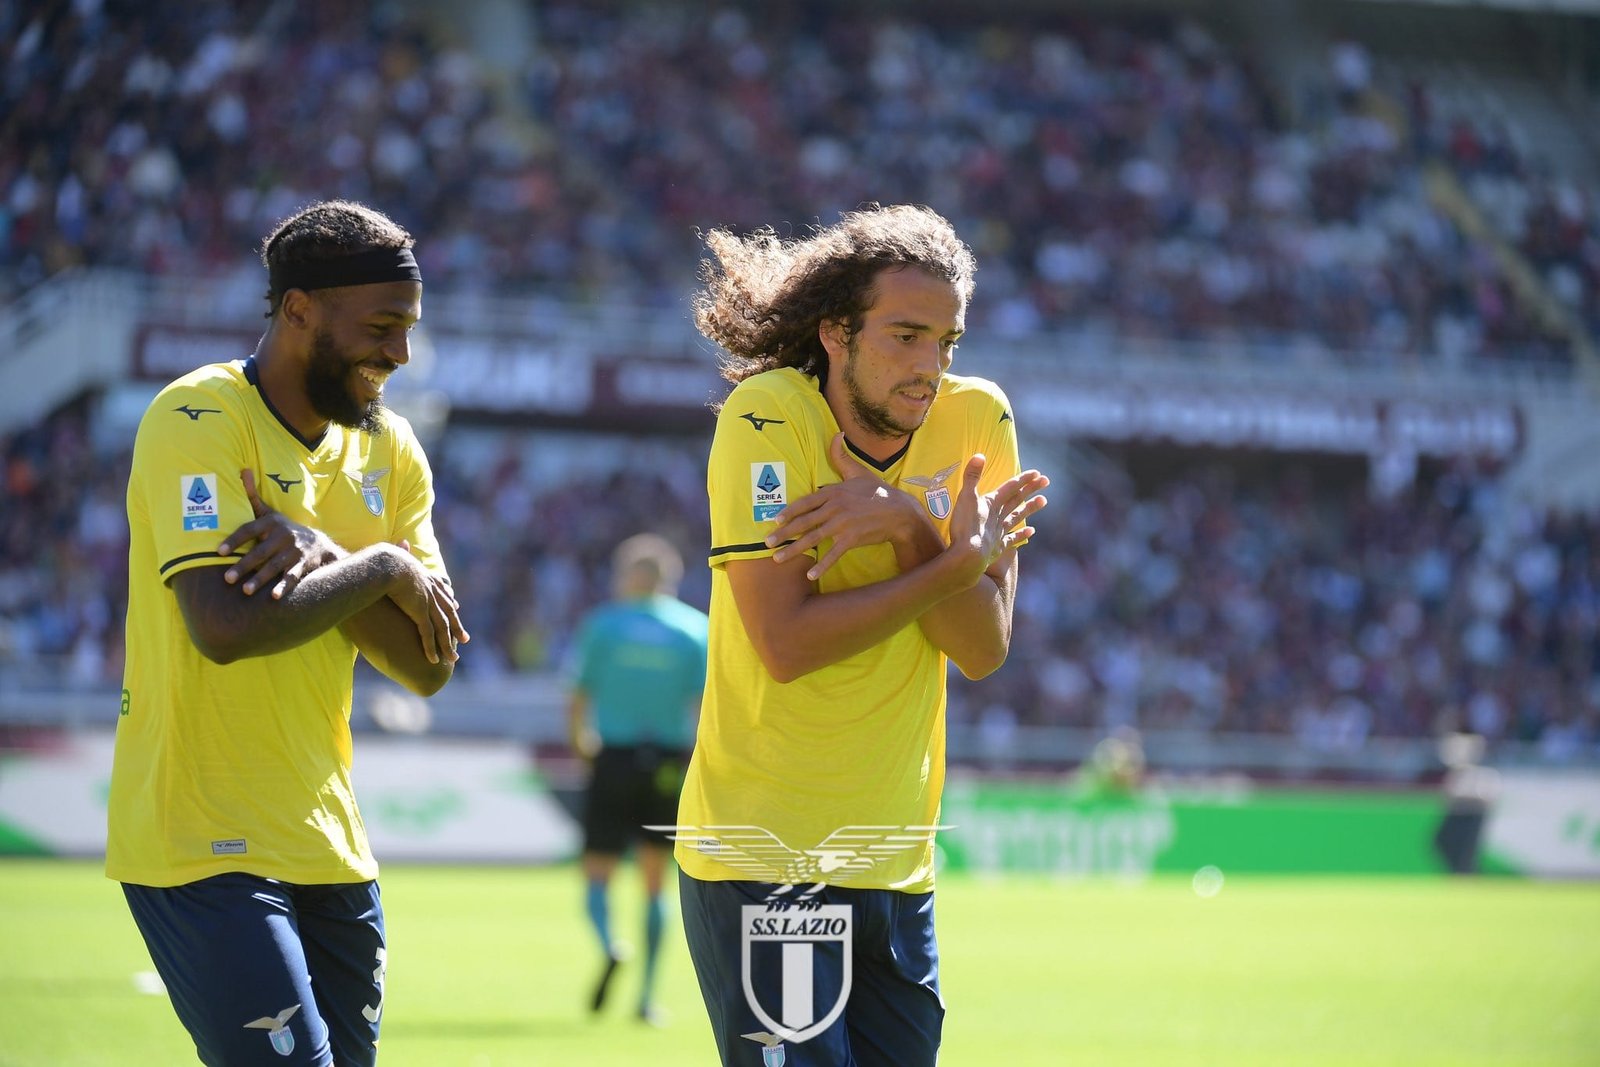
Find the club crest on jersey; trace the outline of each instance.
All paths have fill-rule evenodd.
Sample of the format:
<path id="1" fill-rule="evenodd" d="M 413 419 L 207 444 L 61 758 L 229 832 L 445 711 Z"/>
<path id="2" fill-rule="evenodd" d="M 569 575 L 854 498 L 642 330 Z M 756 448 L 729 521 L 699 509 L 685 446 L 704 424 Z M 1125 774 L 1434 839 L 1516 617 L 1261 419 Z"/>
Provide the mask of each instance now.
<path id="1" fill-rule="evenodd" d="M 943 520 L 952 512 L 952 501 L 949 488 L 945 483 L 961 464 L 955 463 L 930 476 L 908 476 L 903 480 L 908 484 L 914 485 L 924 489 L 925 502 L 931 515 L 936 519 Z"/>
<path id="2" fill-rule="evenodd" d="M 780 1038 L 776 1035 L 765 1032 L 756 1032 L 741 1035 L 742 1038 L 758 1042 L 762 1047 L 763 1067 L 783 1067 L 786 1062 L 786 1054 Z"/>
<path id="3" fill-rule="evenodd" d="M 213 473 L 201 474 L 188 474 L 180 476 L 180 490 L 182 497 L 182 521 L 184 531 L 219 529 L 219 506 L 217 500 L 217 475 Z"/>
<path id="4" fill-rule="evenodd" d="M 382 478 L 389 472 L 391 468 L 383 468 L 376 471 L 364 473 L 362 477 L 361 493 L 365 504 L 370 513 L 375 516 L 381 516 L 384 508 L 384 498 L 382 492 L 377 483 Z"/>
<path id="5" fill-rule="evenodd" d="M 751 464 L 753 519 L 757 522 L 769 521 L 782 511 L 787 502 L 786 483 L 786 464 L 782 462 L 756 462 Z"/>
<path id="6" fill-rule="evenodd" d="M 292 1053 L 295 1047 L 295 1038 L 293 1032 L 288 1029 L 288 1021 L 302 1006 L 297 1003 L 271 1017 L 263 1017 L 244 1024 L 244 1028 L 265 1029 L 273 1049 L 278 1055 L 286 1057 Z"/>

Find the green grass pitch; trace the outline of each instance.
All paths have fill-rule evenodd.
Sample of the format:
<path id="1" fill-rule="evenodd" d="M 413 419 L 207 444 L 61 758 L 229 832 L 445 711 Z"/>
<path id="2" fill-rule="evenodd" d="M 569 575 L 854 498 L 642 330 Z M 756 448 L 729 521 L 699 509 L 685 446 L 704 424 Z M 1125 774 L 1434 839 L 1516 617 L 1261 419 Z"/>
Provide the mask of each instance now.
<path id="1" fill-rule="evenodd" d="M 1157 879 L 1143 884 L 945 878 L 938 905 L 948 1016 L 942 1065 L 1259 1065 L 1263 1067 L 1600 1065 L 1600 886 L 1485 879 L 1478 881 L 1235 877 L 1215 897 L 1197 897 L 1187 879 Z M 687 957 L 675 923 L 660 985 L 669 1025 L 651 1030 L 630 1017 L 637 973 L 623 975 L 608 1011 L 593 1019 L 584 1004 L 597 962 L 574 868 L 458 868 L 391 865 L 382 878 L 391 940 L 382 1058 L 383 1067 L 576 1067 L 709 1065 L 716 1062 Z M 89 862 L 0 860 L 0 1067 L 170 1067 L 198 1061 L 163 996 L 140 991 L 135 977 L 151 967 L 117 889 Z M 638 882 L 625 870 L 612 891 L 620 932 L 636 941 Z"/>

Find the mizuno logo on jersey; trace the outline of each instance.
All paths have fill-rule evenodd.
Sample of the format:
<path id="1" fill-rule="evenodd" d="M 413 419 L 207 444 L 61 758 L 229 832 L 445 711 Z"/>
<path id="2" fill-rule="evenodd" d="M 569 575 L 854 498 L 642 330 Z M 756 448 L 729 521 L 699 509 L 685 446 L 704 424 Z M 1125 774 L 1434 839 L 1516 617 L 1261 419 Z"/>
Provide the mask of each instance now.
<path id="1" fill-rule="evenodd" d="M 201 415 L 208 413 L 221 413 L 220 409 L 201 409 L 193 408 L 187 405 L 182 405 L 173 409 L 174 412 L 180 412 L 188 416 L 191 421 L 198 421 Z"/>
<path id="2" fill-rule="evenodd" d="M 1011 413 L 1008 411 L 1004 411 L 1000 417 L 999 422 L 1004 423 L 1009 421 L 1013 421 Z"/>
<path id="3" fill-rule="evenodd" d="M 780 420 L 760 417 L 753 412 L 748 412 L 738 416 L 748 421 L 758 432 L 764 431 L 765 426 L 769 424 L 776 424 L 781 425 L 786 424 L 784 420 Z"/>
<path id="4" fill-rule="evenodd" d="M 287 493 L 292 486 L 302 484 L 303 479 L 285 479 L 274 473 L 269 472 L 267 476 L 279 487 L 280 491 Z"/>

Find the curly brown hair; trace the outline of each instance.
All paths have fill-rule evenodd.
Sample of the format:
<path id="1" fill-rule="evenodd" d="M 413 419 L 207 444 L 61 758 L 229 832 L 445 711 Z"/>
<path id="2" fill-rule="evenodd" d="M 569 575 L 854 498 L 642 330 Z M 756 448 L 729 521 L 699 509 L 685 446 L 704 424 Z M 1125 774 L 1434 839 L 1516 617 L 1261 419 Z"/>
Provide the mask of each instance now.
<path id="1" fill-rule="evenodd" d="M 971 299 L 976 268 L 975 257 L 947 220 L 928 207 L 917 205 L 870 206 L 842 214 L 839 224 L 815 228 L 809 237 L 784 240 L 769 226 L 742 238 L 728 229 L 715 229 L 702 236 L 714 259 L 702 260 L 700 275 L 706 287 L 695 296 L 692 305 L 697 328 L 724 351 L 720 367 L 723 378 L 735 383 L 766 370 L 789 366 L 821 378 L 828 359 L 818 334 L 823 321 L 840 321 L 848 339 L 860 330 L 864 314 L 876 300 L 876 277 L 886 268 L 914 266 L 953 283 L 963 304 Z"/>
<path id="2" fill-rule="evenodd" d="M 412 248 L 415 242 L 411 234 L 380 211 L 354 201 L 330 200 L 309 205 L 278 223 L 262 241 L 260 257 L 270 274 L 274 267 L 336 258 L 373 250 Z M 280 305 L 283 294 L 269 290 L 267 317 L 271 318 Z"/>

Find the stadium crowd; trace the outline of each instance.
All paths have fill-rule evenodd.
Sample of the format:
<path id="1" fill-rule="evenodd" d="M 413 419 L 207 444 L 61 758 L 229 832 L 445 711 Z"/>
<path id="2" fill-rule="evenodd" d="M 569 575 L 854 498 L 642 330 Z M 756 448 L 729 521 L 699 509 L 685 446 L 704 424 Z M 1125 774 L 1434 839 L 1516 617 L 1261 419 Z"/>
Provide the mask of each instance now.
<path id="1" fill-rule="evenodd" d="M 1497 258 L 1430 202 L 1422 180 L 1429 162 L 1443 161 L 1493 201 L 1491 215 L 1581 321 L 1600 326 L 1600 211 L 1578 186 L 1548 175 L 1478 116 L 1441 113 L 1421 84 L 1380 91 L 1373 58 L 1352 43 L 1336 48 L 1314 91 L 1292 94 L 1192 21 L 1149 15 L 1110 20 L 1043 11 L 902 13 L 840 4 L 779 6 L 551 3 L 527 11 L 534 28 L 517 69 L 502 77 L 393 6 L 352 3 L 189 5 L 78 0 L 0 10 L 0 300 L 79 262 L 178 274 L 250 269 L 242 254 L 273 221 L 307 200 L 339 194 L 374 201 L 417 232 L 428 283 L 443 289 L 545 293 L 571 300 L 679 307 L 695 273 L 696 228 L 790 218 L 797 227 L 868 200 L 934 203 L 972 240 L 984 269 L 972 323 L 1007 338 L 1040 332 L 1281 346 L 1383 365 L 1432 357 L 1564 361 L 1570 344 L 1524 310 Z"/>
<path id="2" fill-rule="evenodd" d="M 1343 488 L 1305 465 L 1274 464 L 1272 474 L 1249 476 L 1216 464 L 1198 466 L 1151 485 L 1105 478 L 1075 483 L 1025 553 L 1012 656 L 996 675 L 975 686 L 953 675 L 951 721 L 1004 729 L 1018 724 L 1290 735 L 1312 750 L 1354 753 L 1373 738 L 1426 737 L 1464 728 L 1490 739 L 1530 742 L 1552 763 L 1600 748 L 1600 520 L 1538 513 L 1502 500 L 1493 478 L 1449 470 L 1390 503 L 1374 502 L 1359 480 Z M 553 483 L 525 466 L 513 436 L 495 463 L 452 453 L 448 434 L 434 449 L 439 491 L 436 524 L 475 640 L 459 669 L 467 679 L 559 669 L 581 616 L 607 596 L 609 550 L 624 536 L 651 529 L 673 539 L 690 563 L 684 597 L 704 608 L 710 583 L 701 559 L 709 538 L 701 446 L 652 447 L 650 463 L 625 464 L 604 477 Z M 0 515 L 0 676 L 25 677 L 31 664 L 86 688 L 120 684 L 127 528 L 120 503 L 128 458 L 97 463 L 87 445 L 81 417 L 68 412 L 0 441 L 8 505 Z"/>
<path id="3" fill-rule="evenodd" d="M 537 294 L 574 302 L 680 308 L 694 278 L 698 227 L 823 219 L 868 199 L 935 204 L 975 246 L 981 266 L 972 329 L 1008 339 L 1054 330 L 1087 338 L 1267 345 L 1383 366 L 1430 360 L 1566 361 L 1570 345 L 1525 308 L 1489 243 L 1469 237 L 1426 192 L 1429 167 L 1444 166 L 1578 321 L 1600 335 L 1600 203 L 1479 116 L 1446 111 L 1419 85 L 1347 41 L 1293 94 L 1196 22 L 1154 15 L 1094 19 L 1030 8 L 1000 15 L 946 6 L 913 19 L 878 6 L 543 3 L 526 11 L 535 29 L 515 70 L 498 72 L 398 7 L 343 1 L 210 5 L 74 0 L 0 7 L 0 304 L 71 265 L 259 278 L 248 251 L 275 220 L 314 198 L 341 195 L 373 202 L 413 229 L 430 290 Z M 1296 470 L 1268 480 L 1209 466 L 1159 484 L 1080 483 L 1027 552 L 1012 660 L 980 688 L 952 686 L 953 720 L 1294 734 L 1312 748 L 1357 750 L 1371 737 L 1424 737 L 1451 726 L 1538 744 L 1552 761 L 1600 743 L 1594 650 L 1600 631 L 1600 521 L 1534 513 L 1498 500 L 1494 480 L 1455 471 L 1385 505 Z M 508 448 L 494 464 L 463 461 L 439 445 L 439 530 L 475 636 L 463 675 L 542 671 L 559 664 L 577 618 L 605 594 L 605 558 L 617 539 L 647 527 L 669 535 L 692 562 L 707 544 L 701 449 L 667 450 L 596 485 L 550 484 Z M 83 410 L 74 407 L 0 440 L 0 672 L 25 680 L 36 667 L 86 688 L 117 684 L 126 583 L 125 456 L 97 456 Z M 707 579 L 693 566 L 684 592 L 704 606 Z"/>

